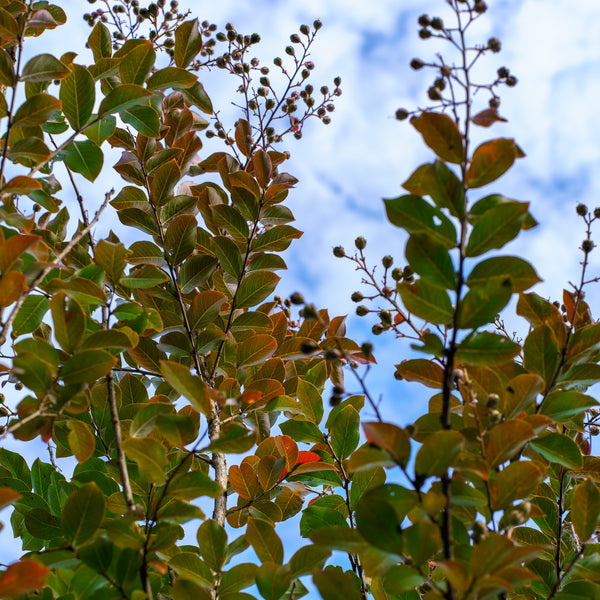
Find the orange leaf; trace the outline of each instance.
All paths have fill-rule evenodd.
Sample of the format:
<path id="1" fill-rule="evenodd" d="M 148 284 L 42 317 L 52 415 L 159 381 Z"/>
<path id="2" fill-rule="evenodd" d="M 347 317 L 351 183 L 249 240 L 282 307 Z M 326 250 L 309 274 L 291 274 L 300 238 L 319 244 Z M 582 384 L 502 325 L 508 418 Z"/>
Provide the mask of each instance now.
<path id="1" fill-rule="evenodd" d="M 20 294 L 28 289 L 25 276 L 21 273 L 16 271 L 9 271 L 0 278 L 0 306 L 8 306 L 14 302 L 19 298 Z"/>
<path id="2" fill-rule="evenodd" d="M 36 560 L 28 559 L 24 559 L 10 565 L 0 579 L 0 597 L 5 598 L 17 597 L 22 595 L 39 589 L 44 586 L 50 570 Z"/>
<path id="3" fill-rule="evenodd" d="M 33 191 L 43 189 L 39 181 L 33 178 L 26 176 L 16 176 L 9 181 L 2 190 L 4 193 L 15 194 L 27 194 Z"/>
<path id="4" fill-rule="evenodd" d="M 17 500 L 21 498 L 21 495 L 17 492 L 9 488 L 0 488 L 0 509 L 4 508 L 12 503 Z"/>

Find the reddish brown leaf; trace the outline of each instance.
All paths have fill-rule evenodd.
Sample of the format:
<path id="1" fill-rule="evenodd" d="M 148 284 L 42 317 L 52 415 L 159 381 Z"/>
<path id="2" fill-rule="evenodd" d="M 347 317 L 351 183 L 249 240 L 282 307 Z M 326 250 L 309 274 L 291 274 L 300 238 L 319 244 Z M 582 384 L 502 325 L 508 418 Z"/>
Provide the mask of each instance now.
<path id="1" fill-rule="evenodd" d="M 8 306 L 14 302 L 19 298 L 20 294 L 28 289 L 25 276 L 21 273 L 16 271 L 9 271 L 0 278 L 0 306 Z"/>
<path id="2" fill-rule="evenodd" d="M 499 115 L 497 108 L 489 108 L 480 112 L 474 116 L 471 120 L 473 123 L 482 127 L 489 127 L 495 122 L 507 122 L 507 120 Z"/>

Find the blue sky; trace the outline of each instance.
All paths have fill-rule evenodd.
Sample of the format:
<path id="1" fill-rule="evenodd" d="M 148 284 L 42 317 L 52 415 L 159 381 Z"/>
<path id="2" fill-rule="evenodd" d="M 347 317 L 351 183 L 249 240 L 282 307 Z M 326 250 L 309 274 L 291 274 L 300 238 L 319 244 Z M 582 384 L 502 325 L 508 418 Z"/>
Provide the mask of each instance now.
<path id="1" fill-rule="evenodd" d="M 418 165 L 433 158 L 411 125 L 394 120 L 395 108 L 427 106 L 426 90 L 432 77 L 426 70 L 415 72 L 407 65 L 414 56 L 429 60 L 437 50 L 436 42 L 423 42 L 417 36 L 416 18 L 423 13 L 445 16 L 447 8 L 442 0 L 220 0 L 216 2 L 192 2 L 194 14 L 222 26 L 230 21 L 243 33 L 258 32 L 263 37 L 257 54 L 267 63 L 282 52 L 299 25 L 320 18 L 324 24 L 311 53 L 316 66 L 313 84 L 330 83 L 335 75 L 341 75 L 343 94 L 337 101 L 331 125 L 309 124 L 301 141 L 288 144 L 293 156 L 286 169 L 301 180 L 289 201 L 304 235 L 287 254 L 288 269 L 279 293 L 302 292 L 308 300 L 334 314 L 352 314 L 356 306 L 348 298 L 361 282 L 351 265 L 332 256 L 331 247 L 340 244 L 351 250 L 355 236 L 365 235 L 372 264 L 377 264 L 383 254 L 392 254 L 402 265 L 404 237 L 386 222 L 381 198 L 401 195 L 401 185 Z M 531 203 L 531 210 L 541 224 L 536 230 L 526 232 L 507 251 L 530 259 L 544 280 L 534 291 L 555 300 L 569 280 L 577 281 L 583 226 L 575 216 L 575 205 L 582 201 L 592 208 L 600 204 L 600 143 L 597 131 L 597 107 L 600 90 L 600 4 L 595 0 L 564 0 L 489 0 L 490 9 L 472 30 L 477 42 L 496 36 L 502 40 L 503 51 L 483 60 L 484 78 L 492 78 L 498 66 L 505 65 L 520 79 L 516 88 L 502 90 L 501 114 L 510 121 L 479 132 L 480 142 L 491 137 L 514 137 L 528 156 L 496 184 L 474 196 L 474 200 L 494 190 Z M 374 340 L 379 365 L 370 376 L 369 385 L 374 396 L 382 395 L 385 414 L 403 424 L 411 421 L 421 412 L 414 388 L 394 381 L 392 365 L 407 357 L 406 346 L 385 335 Z M 71 22 L 43 39 L 37 52 L 48 51 L 48 41 L 57 55 L 83 44 L 90 30 L 79 16 L 93 7 L 83 0 L 61 0 Z M 226 79 L 207 76 L 205 84 L 211 98 L 233 122 L 237 114 L 228 105 L 231 96 Z M 83 186 L 91 213 L 102 201 L 104 193 L 112 184 L 108 175 L 92 186 Z M 368 336 L 370 325 L 351 317 L 349 334 L 360 342 Z M 598 275 L 600 249 L 591 254 L 591 276 Z M 592 286 L 587 293 L 592 302 L 600 296 Z M 82 63 L 92 59 L 84 49 L 79 56 Z M 6 527 L 0 537 L 5 542 L 12 536 Z M 12 558 L 0 550 L 0 561 Z"/>

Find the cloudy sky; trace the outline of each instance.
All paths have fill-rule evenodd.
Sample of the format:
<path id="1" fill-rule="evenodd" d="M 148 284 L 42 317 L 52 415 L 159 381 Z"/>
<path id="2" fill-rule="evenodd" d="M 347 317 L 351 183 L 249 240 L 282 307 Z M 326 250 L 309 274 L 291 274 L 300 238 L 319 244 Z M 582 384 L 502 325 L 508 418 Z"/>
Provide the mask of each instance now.
<path id="1" fill-rule="evenodd" d="M 355 236 L 365 235 L 372 264 L 377 264 L 383 254 L 392 254 L 402 266 L 404 237 L 386 222 L 381 198 L 401 195 L 401 185 L 418 165 L 433 158 L 412 126 L 393 119 L 397 107 L 427 106 L 426 90 L 433 76 L 425 70 L 414 73 L 407 64 L 415 56 L 431 61 L 439 46 L 418 39 L 416 20 L 421 13 L 448 17 L 444 0 L 222 0 L 210 2 L 193 1 L 195 15 L 222 26 L 230 21 L 243 33 L 259 32 L 263 40 L 257 53 L 265 62 L 281 54 L 299 25 L 320 18 L 324 25 L 312 50 L 315 88 L 341 75 L 343 95 L 338 99 L 331 126 L 309 123 L 300 142 L 291 142 L 292 159 L 286 168 L 301 181 L 291 196 L 291 208 L 304 235 L 287 254 L 289 269 L 282 282 L 281 293 L 302 292 L 307 299 L 335 314 L 352 314 L 355 307 L 348 296 L 359 287 L 360 277 L 349 264 L 332 257 L 331 248 L 340 244 L 351 250 Z M 504 178 L 472 199 L 497 191 L 519 200 L 528 200 L 541 226 L 524 234 L 508 251 L 529 258 L 545 281 L 535 290 L 546 297 L 557 298 L 569 280 L 577 281 L 583 228 L 575 216 L 575 205 L 582 201 L 592 208 L 600 204 L 600 144 L 597 131 L 597 108 L 600 85 L 600 5 L 596 0 L 547 0 L 488 0 L 490 9 L 471 31 L 476 44 L 495 36 L 502 40 L 502 53 L 485 58 L 482 65 L 484 80 L 491 79 L 499 66 L 506 65 L 519 79 L 518 87 L 502 90 L 501 114 L 510 121 L 480 132 L 482 137 L 514 137 L 527 154 Z M 393 381 L 393 364 L 407 357 L 405 347 L 388 336 L 375 339 L 379 366 L 368 378 L 373 395 L 382 396 L 385 413 L 406 424 L 422 411 L 413 398 L 414 388 Z M 79 49 L 82 64 L 92 59 L 82 46 L 90 31 L 79 15 L 93 7 L 83 0 L 59 0 L 69 14 L 70 24 L 42 38 L 44 52 L 51 43 L 57 56 L 68 50 Z M 227 80 L 209 76 L 204 83 L 214 103 L 235 121 Z M 105 191 L 112 185 L 109 174 L 83 190 L 91 211 L 102 202 Z M 351 317 L 349 334 L 360 342 L 367 337 L 371 324 Z M 592 276 L 599 275 L 600 250 L 591 254 Z M 590 287 L 589 298 L 600 298 L 598 292 Z M 11 559 L 0 551 L 0 562 Z M 1 534 L 4 539 L 11 534 L 7 528 Z"/>

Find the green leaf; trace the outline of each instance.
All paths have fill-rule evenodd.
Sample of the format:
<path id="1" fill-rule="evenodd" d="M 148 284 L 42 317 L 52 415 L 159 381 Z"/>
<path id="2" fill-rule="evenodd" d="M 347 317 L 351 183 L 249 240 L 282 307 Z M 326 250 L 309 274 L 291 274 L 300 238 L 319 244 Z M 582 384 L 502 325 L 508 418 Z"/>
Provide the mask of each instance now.
<path id="1" fill-rule="evenodd" d="M 422 565 L 435 554 L 438 552 L 442 544 L 440 529 L 437 524 L 427 520 L 422 519 L 417 521 L 403 531 L 404 545 L 404 549 L 405 553 L 411 556 L 413 563 L 417 565 Z"/>
<path id="2" fill-rule="evenodd" d="M 63 533 L 60 519 L 50 513 L 44 508 L 38 507 L 30 510 L 24 514 L 24 523 L 27 530 L 30 534 L 39 539 L 46 540 L 50 540 L 63 537 Z"/>
<path id="3" fill-rule="evenodd" d="M 0 50 L 0 83 L 8 87 L 12 87 L 14 83 L 15 77 L 15 73 L 14 66 L 13 62 L 5 50 Z"/>
<path id="4" fill-rule="evenodd" d="M 80 546 L 90 539 L 99 528 L 104 518 L 104 495 L 95 483 L 91 482 L 83 485 L 70 493 L 63 506 L 61 516 L 61 526 L 66 539 L 74 546 Z"/>
<path id="5" fill-rule="evenodd" d="M 243 264 L 241 253 L 236 243 L 228 237 L 222 236 L 215 236 L 212 241 L 213 241 L 215 254 L 219 260 L 222 269 L 228 274 L 236 279 L 241 275 Z"/>
<path id="6" fill-rule="evenodd" d="M 514 139 L 499 138 L 484 143 L 477 147 L 473 155 L 468 169 L 466 175 L 466 185 L 470 188 L 477 188 L 488 184 L 496 180 L 510 168 L 519 155 L 519 151 Z"/>
<path id="7" fill-rule="evenodd" d="M 61 377 L 67 385 L 82 383 L 92 384 L 109 373 L 112 368 L 116 365 L 117 359 L 107 352 L 99 349 L 92 349 L 80 351 L 67 360 L 61 371 Z"/>
<path id="8" fill-rule="evenodd" d="M 221 582 L 219 588 L 220 593 L 226 598 L 231 594 L 245 588 L 249 587 L 255 583 L 255 576 L 258 565 L 251 563 L 241 563 L 233 566 L 227 571 L 222 574 Z"/>
<path id="9" fill-rule="evenodd" d="M 132 269 L 127 276 L 121 278 L 121 285 L 135 289 L 148 289 L 159 285 L 169 280 L 169 276 L 161 269 L 151 264 L 145 264 Z"/>
<path id="10" fill-rule="evenodd" d="M 470 234 L 465 252 L 466 256 L 471 257 L 478 256 L 490 250 L 500 248 L 517 236 L 528 213 L 529 203 L 525 202 L 508 201 L 497 205 L 486 211 L 476 223 Z"/>
<path id="11" fill-rule="evenodd" d="M 485 331 L 471 334 L 464 338 L 458 347 L 456 357 L 462 362 L 469 365 L 491 366 L 502 365 L 507 363 L 514 359 L 520 352 L 520 345 L 504 336 Z"/>
<path id="12" fill-rule="evenodd" d="M 396 287 L 401 297 L 406 310 L 412 314 L 432 324 L 447 325 L 452 320 L 453 312 L 452 304 L 448 293 L 443 289 L 430 284 L 425 279 L 421 279 L 413 283 L 403 282 Z"/>
<path id="13" fill-rule="evenodd" d="M 331 445 L 336 457 L 340 460 L 347 458 L 357 447 L 360 441 L 359 426 L 359 413 L 352 405 L 348 404 L 342 408 L 329 425 L 330 441 Z"/>
<path id="14" fill-rule="evenodd" d="M 455 122 L 448 115 L 432 112 L 424 112 L 418 117 L 413 117 L 410 122 L 421 134 L 425 142 L 442 160 L 453 163 L 460 164 L 464 160 L 465 154 L 462 136 Z"/>
<path id="15" fill-rule="evenodd" d="M 266 251 L 281 252 L 287 249 L 293 239 L 298 239 L 304 233 L 289 225 L 277 225 L 272 227 L 254 239 L 251 246 L 252 252 Z"/>
<path id="16" fill-rule="evenodd" d="M 9 154 L 12 159 L 28 166 L 37 165 L 48 160 L 52 154 L 43 141 L 35 137 L 28 137 L 18 141 L 11 146 Z"/>
<path id="17" fill-rule="evenodd" d="M 256 271 L 247 274 L 242 281 L 237 290 L 236 297 L 236 308 L 250 308 L 259 304 L 273 293 L 280 279 L 278 275 L 268 271 Z"/>
<path id="18" fill-rule="evenodd" d="M 440 286 L 445 289 L 454 289 L 456 286 L 456 277 L 453 263 L 449 253 L 444 246 L 433 241 L 429 236 L 422 234 L 412 234 L 409 239 L 406 245 L 405 252 L 406 258 L 412 270 L 423 278 L 430 284 Z"/>
<path id="19" fill-rule="evenodd" d="M 321 396 L 316 386 L 304 379 L 299 379 L 298 381 L 296 394 L 301 408 L 305 417 L 316 425 L 318 425 L 323 417 L 323 404 Z"/>
<path id="20" fill-rule="evenodd" d="M 225 530 L 217 521 L 211 519 L 206 521 L 198 528 L 197 537 L 199 551 L 205 562 L 214 572 L 220 572 L 225 562 L 227 553 L 227 534 Z"/>
<path id="21" fill-rule="evenodd" d="M 208 417 L 211 415 L 212 408 L 212 404 L 205 385 L 201 379 L 197 375 L 192 375 L 188 367 L 171 361 L 160 360 L 160 368 L 167 381 L 172 388 L 191 402 L 195 408 Z"/>
<path id="22" fill-rule="evenodd" d="M 146 79 L 150 73 L 156 59 L 156 54 L 151 41 L 145 41 L 137 45 L 124 56 L 120 64 L 120 79 L 123 84 L 130 84 L 143 85 Z"/>
<path id="23" fill-rule="evenodd" d="M 592 397 L 573 390 L 558 390 L 550 393 L 545 399 L 540 407 L 540 414 L 547 416 L 557 422 L 566 422 L 579 415 L 583 416 L 584 412 L 599 405 L 598 401 Z"/>
<path id="24" fill-rule="evenodd" d="M 550 384 L 555 374 L 559 364 L 560 358 L 559 346 L 553 331 L 548 325 L 544 323 L 531 331 L 525 340 L 523 347 L 524 355 L 524 367 L 530 372 L 536 373 L 544 379 L 546 386 Z"/>
<path id="25" fill-rule="evenodd" d="M 69 447 L 80 464 L 88 460 L 94 453 L 96 443 L 96 439 L 89 426 L 85 422 L 74 420 L 69 421 L 69 428 L 68 441 Z"/>
<path id="26" fill-rule="evenodd" d="M 300 547 L 290 559 L 289 564 L 292 577 L 298 577 L 301 575 L 306 575 L 311 573 L 317 568 L 322 568 L 324 563 L 331 554 L 331 550 L 312 545 Z"/>
<path id="27" fill-rule="evenodd" d="M 194 251 L 196 245 L 198 224 L 194 215 L 178 215 L 172 219 L 166 232 L 164 240 L 165 248 L 169 254 L 171 260 L 171 264 L 178 265 Z"/>
<path id="28" fill-rule="evenodd" d="M 534 491 L 537 486 L 545 477 L 545 472 L 539 467 L 530 461 L 520 460 L 511 463 L 499 472 L 495 478 L 491 489 L 492 507 L 496 510 L 500 510 L 511 506 L 515 500 L 526 498 Z"/>
<path id="29" fill-rule="evenodd" d="M 43 124 L 52 119 L 55 113 L 61 109 L 61 102 L 49 94 L 41 93 L 30 96 L 17 110 L 13 119 L 13 126 L 22 127 L 31 127 Z"/>
<path id="30" fill-rule="evenodd" d="M 574 366 L 558 378 L 557 383 L 560 383 L 562 387 L 573 387 L 579 385 L 584 385 L 588 386 L 596 384 L 600 379 L 600 365 L 593 363 L 582 363 Z"/>
<path id="31" fill-rule="evenodd" d="M 120 115 L 122 120 L 126 123 L 132 125 L 138 132 L 147 137 L 160 137 L 160 116 L 156 109 L 151 106 L 140 105 L 134 106 L 126 110 L 122 111 Z"/>
<path id="32" fill-rule="evenodd" d="M 183 294 L 189 293 L 195 289 L 201 287 L 209 278 L 217 267 L 217 259 L 211 256 L 202 254 L 190 256 L 181 266 L 179 273 L 179 283 Z"/>
<path id="33" fill-rule="evenodd" d="M 261 519 L 249 517 L 246 533 L 246 538 L 256 553 L 261 562 L 272 562 L 276 564 L 282 564 L 284 553 L 283 545 L 280 538 L 278 537 L 272 524 Z"/>
<path id="34" fill-rule="evenodd" d="M 387 572 L 383 581 L 383 586 L 386 592 L 395 596 L 399 596 L 403 592 L 414 589 L 422 584 L 426 579 L 413 568 L 407 565 L 400 564 L 394 566 Z"/>
<path id="35" fill-rule="evenodd" d="M 362 537 L 375 547 L 390 553 L 402 555 L 402 537 L 399 518 L 391 503 L 375 494 L 374 490 L 370 493 L 365 495 L 357 505 L 355 515 L 357 528 Z"/>
<path id="36" fill-rule="evenodd" d="M 108 280 L 114 289 L 118 283 L 124 271 L 126 264 L 125 258 L 127 253 L 126 249 L 122 243 L 113 243 L 106 240 L 99 240 L 95 246 L 94 251 L 94 262 L 103 269 L 106 274 Z"/>
<path id="37" fill-rule="evenodd" d="M 325 600 L 360 600 L 362 596 L 353 577 L 349 574 L 342 571 L 340 567 L 334 567 L 330 565 L 326 567 L 323 571 L 318 571 L 313 574 L 313 581 L 321 596 Z"/>
<path id="38" fill-rule="evenodd" d="M 112 89 L 101 102 L 98 113 L 99 117 L 104 117 L 106 114 L 119 113 L 135 106 L 145 103 L 153 94 L 139 85 L 131 84 L 122 84 Z"/>
<path id="39" fill-rule="evenodd" d="M 463 447 L 465 440 L 464 436 L 458 431 L 445 430 L 441 430 L 433 433 L 426 438 L 417 453 L 415 460 L 415 473 L 421 476 L 441 476 L 453 465 Z"/>
<path id="40" fill-rule="evenodd" d="M 247 242 L 249 235 L 249 228 L 247 222 L 238 210 L 233 206 L 222 204 L 212 206 L 212 216 L 216 224 L 229 232 L 234 239 L 239 242 Z"/>
<path id="41" fill-rule="evenodd" d="M 167 461 L 165 448 L 158 442 L 149 438 L 135 438 L 131 437 L 123 442 L 122 446 L 125 453 L 129 459 L 137 463 L 140 473 L 148 482 L 157 484 L 164 482 L 166 475 Z"/>
<path id="42" fill-rule="evenodd" d="M 467 293 L 461 301 L 458 320 L 458 328 L 463 329 L 474 329 L 487 324 L 493 322 L 496 316 L 503 310 L 510 300 L 512 296 L 512 289 L 510 278 L 501 279 L 499 278 L 494 278 L 489 280 L 480 286 L 472 287 Z"/>
<path id="43" fill-rule="evenodd" d="M 183 22 L 176 30 L 175 35 L 174 60 L 177 67 L 184 69 L 190 65 L 190 64 L 202 48 L 202 39 L 198 24 L 198 19 Z"/>
<path id="44" fill-rule="evenodd" d="M 222 494 L 223 490 L 219 484 L 202 471 L 190 471 L 173 480 L 169 488 L 169 495 L 185 500 L 192 500 L 202 496 L 206 496 L 215 498 Z"/>
<path id="45" fill-rule="evenodd" d="M 595 483 L 589 479 L 587 479 L 575 488 L 571 502 L 571 520 L 576 533 L 580 541 L 584 542 L 590 539 L 597 527 L 600 516 L 600 493 Z"/>
<path id="46" fill-rule="evenodd" d="M 409 192 L 418 196 L 429 195 L 438 208 L 447 208 L 452 215 L 461 218 L 464 214 L 464 191 L 462 183 L 455 174 L 444 162 L 437 160 L 433 163 L 421 165 L 402 186 Z"/>
<path id="47" fill-rule="evenodd" d="M 20 79 L 24 82 L 32 82 L 49 81 L 63 79 L 71 73 L 70 69 L 51 54 L 41 54 L 31 58 L 24 67 Z"/>
<path id="48" fill-rule="evenodd" d="M 87 43 L 93 53 L 94 61 L 97 61 L 103 58 L 109 58 L 112 54 L 112 38 L 107 27 L 99 20 L 92 30 Z"/>
<path id="49" fill-rule="evenodd" d="M 77 141 L 73 142 L 66 147 L 61 155 L 67 167 L 71 170 L 82 175 L 88 180 L 92 182 L 95 180 L 102 170 L 104 155 L 101 149 L 93 142 L 88 139 L 83 141 Z"/>
<path id="50" fill-rule="evenodd" d="M 71 73 L 62 81 L 60 89 L 60 99 L 62 103 L 63 112 L 69 123 L 74 130 L 79 130 L 88 122 L 93 110 L 95 99 L 95 86 L 93 77 L 87 69 L 81 65 L 73 64 L 71 68 Z"/>
<path id="51" fill-rule="evenodd" d="M 197 76 L 183 68 L 173 67 L 166 67 L 157 71 L 151 75 L 146 84 L 146 88 L 150 90 L 165 89 L 169 88 L 174 89 L 183 89 L 191 87 L 197 82 Z"/>
<path id="52" fill-rule="evenodd" d="M 451 221 L 438 209 L 432 206 L 420 196 L 406 195 L 391 199 L 384 200 L 388 220 L 394 225 L 403 229 L 409 233 L 425 234 L 449 250 L 456 246 L 456 231 Z"/>
<path id="53" fill-rule="evenodd" d="M 188 318 L 190 326 L 192 330 L 198 330 L 203 329 L 215 321 L 220 312 L 222 305 L 227 301 L 227 297 L 223 294 L 215 290 L 209 290 L 199 293 L 194 296 L 191 307 L 188 312 Z"/>
<path id="54" fill-rule="evenodd" d="M 283 596 L 290 587 L 291 582 L 290 569 L 289 565 L 283 565 L 281 566 L 271 562 L 264 562 L 255 573 L 256 585 L 263 598 L 270 600 L 277 600 Z"/>
<path id="55" fill-rule="evenodd" d="M 116 117 L 113 115 L 107 115 L 103 118 L 98 120 L 94 119 L 92 124 L 86 128 L 83 134 L 91 141 L 99 146 L 115 132 L 116 126 Z M 110 203 L 114 202 L 114 200 Z"/>
<path id="56" fill-rule="evenodd" d="M 203 86 L 199 81 L 189 88 L 181 90 L 187 101 L 198 107 L 202 111 L 207 114 L 212 115 L 213 111 L 212 103 Z"/>
<path id="57" fill-rule="evenodd" d="M 157 226 L 154 218 L 149 211 L 134 207 L 118 210 L 118 218 L 124 225 L 133 227 L 153 236 L 158 234 Z"/>
<path id="58" fill-rule="evenodd" d="M 198 583 L 203 586 L 212 587 L 214 584 L 214 578 L 210 570 L 203 560 L 194 552 L 183 551 L 176 554 L 169 560 L 169 566 L 178 574 Z M 196 598 L 196 595 L 190 598 Z"/>
<path id="59" fill-rule="evenodd" d="M 480 262 L 471 270 L 466 282 L 470 288 L 483 284 L 493 278 L 498 278 L 502 279 L 509 278 L 514 293 L 519 293 L 524 291 L 541 281 L 533 267 L 526 261 L 518 257 L 510 256 L 500 256 L 487 259 Z"/>
<path id="60" fill-rule="evenodd" d="M 12 331 L 13 335 L 18 336 L 33 332 L 40 324 L 49 307 L 49 303 L 47 297 L 34 294 L 30 294 L 24 301 L 15 318 Z"/>
<path id="61" fill-rule="evenodd" d="M 529 443 L 529 446 L 535 450 L 550 462 L 559 464 L 569 469 L 579 469 L 582 465 L 582 457 L 580 449 L 574 441 L 566 435 L 559 433 L 549 433 L 537 438 Z"/>

